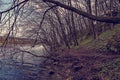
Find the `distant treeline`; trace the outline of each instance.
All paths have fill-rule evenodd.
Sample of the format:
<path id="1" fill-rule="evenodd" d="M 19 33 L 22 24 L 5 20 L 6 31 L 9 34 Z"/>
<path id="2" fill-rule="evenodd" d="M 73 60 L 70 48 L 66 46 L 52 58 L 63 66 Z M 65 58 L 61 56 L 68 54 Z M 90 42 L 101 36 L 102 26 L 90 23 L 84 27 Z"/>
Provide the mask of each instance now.
<path id="1" fill-rule="evenodd" d="M 33 44 L 34 40 L 34 39 L 21 38 L 15 37 L 8 37 L 8 38 L 4 36 L 0 36 L 0 43 L 4 43 L 5 42 L 9 44 Z"/>

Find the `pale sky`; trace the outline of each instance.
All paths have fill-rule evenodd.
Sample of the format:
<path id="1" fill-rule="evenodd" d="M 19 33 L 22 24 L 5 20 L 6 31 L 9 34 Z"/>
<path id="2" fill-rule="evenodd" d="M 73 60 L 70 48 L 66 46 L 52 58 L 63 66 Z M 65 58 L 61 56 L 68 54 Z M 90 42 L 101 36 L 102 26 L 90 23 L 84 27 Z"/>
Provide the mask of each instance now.
<path id="1" fill-rule="evenodd" d="M 4 11 L 10 8 L 12 4 L 12 2 L 13 0 L 0 0 L 0 3 L 2 1 L 5 5 L 2 5 L 0 6 L 0 13 L 1 11 Z M 9 24 L 6 23 L 4 26 L 0 26 L 0 28 L 1 30 L 0 30 L 0 36 L 5 36 L 6 34 L 8 34 L 9 31 L 9 27 L 7 25 Z M 17 33 L 15 32 L 15 34 L 18 37 L 22 36 L 22 34 L 21 33 L 24 33 L 22 32 L 23 30 L 22 27 L 17 28 Z M 10 3 L 11 3 L 11 4 Z M 4 15 L 4 14 L 3 14 Z M 16 30 L 15 31 L 16 31 Z"/>
<path id="2" fill-rule="evenodd" d="M 2 5 L 0 7 L 0 11 L 3 11 L 9 8 L 12 4 L 12 1 L 14 0 L 0 0 L 1 3 L 2 1 Z"/>

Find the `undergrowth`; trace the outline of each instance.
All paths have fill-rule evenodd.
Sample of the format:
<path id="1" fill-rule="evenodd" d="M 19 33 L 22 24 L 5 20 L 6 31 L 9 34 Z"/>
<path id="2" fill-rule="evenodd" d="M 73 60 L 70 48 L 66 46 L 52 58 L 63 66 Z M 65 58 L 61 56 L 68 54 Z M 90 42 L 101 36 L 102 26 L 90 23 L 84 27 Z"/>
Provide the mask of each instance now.
<path id="1" fill-rule="evenodd" d="M 116 59 L 114 59 L 114 60 L 105 64 L 98 68 L 101 68 L 101 70 L 98 74 L 100 78 L 101 77 L 102 80 L 120 80 L 120 58 Z"/>

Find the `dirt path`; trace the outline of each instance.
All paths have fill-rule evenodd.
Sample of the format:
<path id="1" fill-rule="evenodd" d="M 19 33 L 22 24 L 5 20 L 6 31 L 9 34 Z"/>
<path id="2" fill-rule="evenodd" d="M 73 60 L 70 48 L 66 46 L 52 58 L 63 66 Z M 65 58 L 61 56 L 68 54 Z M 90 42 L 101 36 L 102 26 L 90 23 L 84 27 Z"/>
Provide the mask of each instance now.
<path id="1" fill-rule="evenodd" d="M 119 54 L 115 54 L 108 52 L 110 53 L 100 52 L 95 50 L 85 49 L 84 48 L 77 50 L 73 49 L 69 49 L 63 52 L 62 54 L 66 54 L 71 55 L 78 57 L 84 56 L 89 57 L 95 57 L 108 58 L 117 58 L 118 57 L 119 59 L 120 55 Z"/>
<path id="2" fill-rule="evenodd" d="M 51 70 L 56 74 L 52 75 L 53 77 L 48 80 L 106 80 L 104 79 L 103 79 L 99 76 L 96 77 L 96 73 L 97 75 L 101 70 L 101 68 L 100 67 L 105 64 L 117 58 L 120 58 L 120 55 L 114 55 L 110 53 L 111 54 L 106 53 L 102 53 L 94 50 L 91 50 L 82 48 L 78 50 L 72 49 L 66 50 L 62 52 L 61 52 L 59 56 L 55 56 L 55 57 L 57 60 L 58 61 L 54 61 L 48 64 L 50 65 L 48 65 L 51 72 Z M 55 77 L 58 76 L 62 78 Z"/>

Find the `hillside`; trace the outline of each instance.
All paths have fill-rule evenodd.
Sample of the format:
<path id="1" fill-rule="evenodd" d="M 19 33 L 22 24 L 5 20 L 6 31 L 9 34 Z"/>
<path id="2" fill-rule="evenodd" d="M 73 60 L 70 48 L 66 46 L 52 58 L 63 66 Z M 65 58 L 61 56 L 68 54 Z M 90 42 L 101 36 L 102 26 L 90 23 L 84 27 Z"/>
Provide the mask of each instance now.
<path id="1" fill-rule="evenodd" d="M 120 28 L 118 27 L 111 30 L 106 31 L 102 33 L 101 33 L 98 40 L 90 39 L 92 38 L 87 38 L 83 41 L 80 42 L 80 46 L 74 47 L 70 48 L 72 49 L 63 48 L 59 48 L 62 50 L 57 53 L 52 54 L 51 57 L 53 57 L 55 60 L 49 62 L 48 60 L 46 63 L 44 63 L 46 67 L 46 71 L 40 73 L 46 76 L 43 76 L 43 80 L 120 80 L 120 55 L 113 52 L 109 52 L 104 49 L 106 42 L 110 37 L 111 36 L 115 34 L 116 30 L 120 30 Z M 44 78 L 46 77 L 49 77 L 49 79 Z M 101 40 L 101 44 L 100 42 Z"/>
<path id="2" fill-rule="evenodd" d="M 44 79 L 42 80 L 56 80 L 54 79 L 59 80 L 119 80 L 120 78 L 120 55 L 109 53 L 101 53 L 94 50 L 87 49 L 81 48 L 78 50 L 72 49 L 66 50 L 63 52 L 59 53 L 59 55 L 52 56 L 57 60 L 55 60 L 50 62 L 46 62 L 46 67 L 47 71 L 40 74 L 48 75 L 43 77 Z M 49 79 L 47 79 L 44 77 L 49 77 Z"/>

